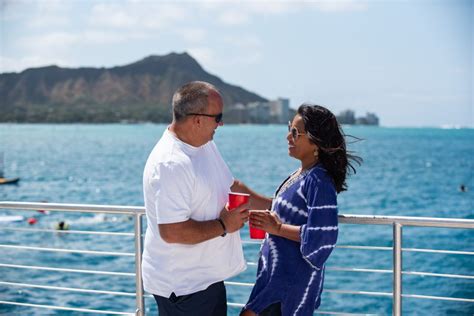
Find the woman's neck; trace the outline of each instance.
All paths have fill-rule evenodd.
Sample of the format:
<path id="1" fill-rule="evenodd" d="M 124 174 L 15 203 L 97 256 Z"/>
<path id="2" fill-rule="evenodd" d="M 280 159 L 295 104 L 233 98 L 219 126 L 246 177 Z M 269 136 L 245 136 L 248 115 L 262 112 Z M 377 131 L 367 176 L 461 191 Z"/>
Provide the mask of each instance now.
<path id="1" fill-rule="evenodd" d="M 301 171 L 309 169 L 318 163 L 318 159 L 313 158 L 313 159 L 305 161 L 301 161 Z"/>

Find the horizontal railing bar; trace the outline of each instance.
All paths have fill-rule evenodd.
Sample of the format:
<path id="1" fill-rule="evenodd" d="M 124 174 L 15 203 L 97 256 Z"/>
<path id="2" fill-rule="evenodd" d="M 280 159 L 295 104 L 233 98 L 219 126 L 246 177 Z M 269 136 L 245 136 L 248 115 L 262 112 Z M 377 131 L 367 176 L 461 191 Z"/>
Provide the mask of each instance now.
<path id="1" fill-rule="evenodd" d="M 340 223 L 353 224 L 385 225 L 392 225 L 397 223 L 403 226 L 437 227 L 456 228 L 461 228 L 474 229 L 474 220 L 470 219 L 444 218 L 419 217 L 397 216 L 368 215 L 340 214 L 338 219 Z"/>
<path id="2" fill-rule="evenodd" d="M 366 313 L 362 314 L 358 313 L 338 312 L 326 311 L 318 311 L 318 310 L 314 312 L 314 314 L 318 314 L 333 315 L 347 315 L 362 316 L 377 315 L 379 314 L 374 314 Z"/>
<path id="3" fill-rule="evenodd" d="M 454 301 L 459 302 L 465 302 L 474 303 L 474 299 L 462 298 L 447 297 L 439 296 L 418 295 L 416 295 L 418 294 L 402 294 L 402 297 L 407 298 L 425 299 L 434 300 Z"/>
<path id="4" fill-rule="evenodd" d="M 328 266 L 327 265 L 326 270 L 336 271 L 353 272 L 360 272 L 379 273 L 392 273 L 392 270 L 380 269 L 360 268 L 353 268 L 335 267 Z"/>
<path id="5" fill-rule="evenodd" d="M 441 227 L 474 229 L 474 219 L 441 218 L 421 217 L 396 216 L 370 215 L 339 214 L 339 223 L 356 224 L 383 225 L 391 225 L 397 223 L 403 226 Z M 65 211 L 101 213 L 130 214 L 145 214 L 145 208 L 142 206 L 104 205 L 79 204 L 24 202 L 2 201 L 0 204 L 0 208 L 7 209 L 39 210 L 60 211 Z"/>
<path id="6" fill-rule="evenodd" d="M 122 276 L 136 276 L 132 273 L 89 270 L 75 269 L 52 267 L 21 265 L 8 264 L 0 263 L 0 267 L 13 268 L 25 269 L 38 270 L 55 271 L 64 272 L 81 273 L 90 274 L 107 275 Z M 409 275 L 427 276 L 438 277 L 452 278 L 467 279 L 474 279 L 474 276 L 470 275 L 444 274 L 426 272 L 408 271 L 403 271 L 402 274 Z M 338 271 L 353 272 L 383 273 L 392 273 L 391 270 L 374 269 L 358 268 L 326 267 L 326 270 Z M 253 283 L 232 282 L 230 281 L 225 283 L 229 285 L 244 286 L 253 286 Z M 248 265 L 253 263 L 247 262 Z"/>
<path id="7" fill-rule="evenodd" d="M 75 250 L 56 248 L 50 248 L 38 247 L 26 246 L 10 245 L 6 245 L 0 244 L 0 248 L 20 249 L 23 250 L 30 250 L 47 251 L 51 252 L 74 253 L 89 254 L 102 255 L 125 256 L 132 256 L 132 258 L 135 254 L 134 253 L 112 252 L 99 251 L 83 250 Z"/>
<path id="8" fill-rule="evenodd" d="M 467 251 L 445 250 L 430 249 L 414 248 L 402 248 L 402 251 L 409 252 L 419 252 L 440 253 L 449 254 L 470 255 L 474 255 L 474 252 Z M 373 250 L 393 251 L 393 247 L 372 246 L 342 245 L 336 245 L 336 248 L 347 249 Z"/>
<path id="9" fill-rule="evenodd" d="M 134 236 L 134 234 L 132 233 L 109 232 L 93 231 L 66 230 L 46 229 L 45 229 L 23 228 L 0 227 L 0 230 L 16 231 L 31 232 L 42 232 L 66 234 L 82 234 L 101 235 L 105 235 L 126 236 Z"/>
<path id="10" fill-rule="evenodd" d="M 448 274 L 444 274 L 427 272 L 413 271 L 402 271 L 402 274 L 407 275 L 427 276 L 436 277 L 454 278 L 465 279 L 474 279 L 474 275 L 468 275 Z M 338 271 L 353 272 L 358 272 L 379 273 L 392 273 L 392 270 L 382 269 L 355 268 L 334 267 L 328 266 L 326 270 Z"/>
<path id="11" fill-rule="evenodd" d="M 2 201 L 0 204 L 0 209 L 10 209 L 33 210 L 61 211 L 70 212 L 101 213 L 126 214 L 132 215 L 137 213 L 141 214 L 145 214 L 145 208 L 137 206 L 111 205 L 78 204 L 54 203 L 41 203 Z"/>
<path id="12" fill-rule="evenodd" d="M 19 265 L 9 264 L 0 263 L 0 267 L 13 268 L 25 269 L 38 270 L 54 271 L 65 272 L 79 273 L 92 274 L 104 275 L 125 276 L 135 276 L 135 274 L 133 273 L 119 272 L 101 271 L 93 270 L 71 269 L 67 268 L 49 267 L 39 266 Z"/>
<path id="13" fill-rule="evenodd" d="M 239 282 L 229 281 L 224 281 L 224 284 L 227 285 L 243 286 L 252 287 L 254 286 L 254 283 Z"/>
<path id="14" fill-rule="evenodd" d="M 31 284 L 0 281 L 0 284 L 5 285 L 23 287 L 33 288 L 37 288 L 53 290 L 58 290 L 74 292 L 90 293 L 101 294 L 115 295 L 122 296 L 130 296 L 135 297 L 137 293 L 125 292 L 106 291 L 100 290 L 85 289 L 75 288 L 62 287 L 43 285 Z"/>
<path id="15" fill-rule="evenodd" d="M 239 303 L 227 302 L 227 305 L 231 307 L 234 307 L 241 308 L 245 306 L 245 304 Z"/>
<path id="16" fill-rule="evenodd" d="M 367 246 L 349 245 L 336 245 L 336 248 L 347 249 L 351 249 L 370 250 L 377 250 L 392 251 L 393 249 L 392 247 L 374 246 Z"/>
<path id="17" fill-rule="evenodd" d="M 446 250 L 427 249 L 413 248 L 402 248 L 402 251 L 411 252 L 419 252 L 438 253 L 450 254 L 467 255 L 474 255 L 474 252 L 466 251 Z"/>
<path id="18" fill-rule="evenodd" d="M 392 293 L 384 292 L 379 292 L 357 291 L 340 290 L 330 289 L 325 289 L 324 292 L 328 293 L 345 294 L 364 295 L 371 296 L 375 296 L 392 297 Z M 402 294 L 402 297 L 413 298 L 423 299 L 442 300 L 452 301 L 465 302 L 474 302 L 474 299 L 460 298 L 451 297 L 433 296 L 422 295 L 412 294 Z"/>
<path id="19" fill-rule="evenodd" d="M 89 313 L 103 314 L 122 315 L 127 315 L 132 316 L 136 314 L 134 313 L 119 312 L 111 311 L 107 311 L 88 309 L 79 308 L 65 307 L 50 305 L 42 305 L 38 304 L 24 303 L 5 301 L 0 301 L 0 304 L 12 305 L 17 306 L 21 306 L 39 308 L 51 309 L 55 310 L 74 311 Z"/>
<path id="20" fill-rule="evenodd" d="M 407 275 L 427 276 L 438 277 L 451 278 L 466 279 L 470 279 L 474 280 L 474 276 L 472 275 L 467 275 L 451 274 L 447 274 L 433 273 L 427 272 L 409 271 L 403 271 L 402 274 Z"/>
<path id="21" fill-rule="evenodd" d="M 326 289 L 323 291 L 328 293 L 345 294 L 363 295 L 372 296 L 377 296 L 392 297 L 392 293 L 384 292 L 380 292 L 360 291 L 356 291 L 342 290 L 330 289 Z"/>

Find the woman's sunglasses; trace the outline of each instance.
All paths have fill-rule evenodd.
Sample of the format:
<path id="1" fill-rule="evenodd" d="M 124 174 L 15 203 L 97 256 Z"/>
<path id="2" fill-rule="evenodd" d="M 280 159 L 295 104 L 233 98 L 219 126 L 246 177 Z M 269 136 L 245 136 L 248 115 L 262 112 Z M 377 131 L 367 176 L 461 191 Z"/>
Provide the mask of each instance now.
<path id="1" fill-rule="evenodd" d="M 216 114 L 212 114 L 194 113 L 189 113 L 185 115 L 194 115 L 201 116 L 212 117 L 214 118 L 216 123 L 219 124 L 223 119 L 223 113 Z"/>
<path id="2" fill-rule="evenodd" d="M 288 123 L 288 132 L 290 132 L 294 143 L 295 142 L 296 142 L 299 136 L 300 135 L 304 135 L 307 133 L 300 133 L 296 127 L 292 127 L 292 125 L 290 121 Z"/>

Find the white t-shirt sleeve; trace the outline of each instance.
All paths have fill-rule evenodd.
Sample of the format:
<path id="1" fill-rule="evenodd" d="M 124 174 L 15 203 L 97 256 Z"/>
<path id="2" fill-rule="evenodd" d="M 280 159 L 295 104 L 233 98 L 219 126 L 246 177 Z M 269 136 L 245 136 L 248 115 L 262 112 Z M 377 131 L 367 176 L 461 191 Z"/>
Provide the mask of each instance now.
<path id="1" fill-rule="evenodd" d="M 194 179 L 190 171 L 184 165 L 170 162 L 166 163 L 161 163 L 157 165 L 154 173 L 151 179 L 151 185 L 155 193 L 154 197 L 155 201 L 155 208 L 157 223 L 162 224 L 182 222 L 188 220 L 191 214 L 192 194 L 194 190 Z"/>

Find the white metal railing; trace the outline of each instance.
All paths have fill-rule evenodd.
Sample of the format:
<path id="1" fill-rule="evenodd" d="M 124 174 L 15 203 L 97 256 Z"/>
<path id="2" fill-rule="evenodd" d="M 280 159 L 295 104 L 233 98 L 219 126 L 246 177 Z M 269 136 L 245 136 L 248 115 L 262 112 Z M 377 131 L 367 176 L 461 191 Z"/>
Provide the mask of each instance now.
<path id="1" fill-rule="evenodd" d="M 0 284 L 10 286 L 62 290 L 67 291 L 132 296 L 136 296 L 136 309 L 135 313 L 96 310 L 58 306 L 1 301 L 0 304 L 85 312 L 100 314 L 133 315 L 144 315 L 144 297 L 151 297 L 151 295 L 144 295 L 141 273 L 142 233 L 142 217 L 145 213 L 144 207 L 107 205 L 68 204 L 46 203 L 12 202 L 4 201 L 0 203 L 0 209 L 29 210 L 42 210 L 68 212 L 76 212 L 132 215 L 134 219 L 134 233 L 99 232 L 93 231 L 61 231 L 61 233 L 130 236 L 134 237 L 135 253 L 52 248 L 0 244 L 0 248 L 8 248 L 12 249 L 75 253 L 99 255 L 130 256 L 135 256 L 135 273 L 87 270 L 81 269 L 58 268 L 0 263 L 0 267 L 65 272 L 128 276 L 135 276 L 136 288 L 135 293 L 127 292 L 118 292 L 50 286 L 0 281 Z M 338 245 L 337 248 L 355 249 L 377 251 L 393 251 L 393 270 L 359 268 L 327 267 L 327 270 L 367 273 L 393 273 L 393 293 L 385 292 L 354 291 L 333 289 L 325 289 L 325 292 L 331 293 L 374 296 L 393 297 L 393 315 L 402 315 L 402 297 L 411 298 L 465 302 L 474 303 L 474 299 L 410 294 L 402 294 L 402 275 L 414 275 L 474 280 L 474 275 L 448 274 L 413 271 L 402 271 L 402 252 L 421 252 L 440 253 L 456 255 L 474 255 L 474 252 L 466 251 L 408 248 L 402 248 L 402 227 L 407 226 L 457 228 L 474 229 L 474 220 L 466 219 L 458 219 L 415 217 L 359 215 L 339 215 L 339 222 L 345 224 L 388 225 L 393 226 L 393 247 L 385 247 L 350 245 Z M 55 230 L 2 227 L 2 230 L 40 232 L 58 232 Z M 226 285 L 252 287 L 253 283 L 226 281 Z M 348 315 L 347 313 L 317 311 L 321 314 Z M 228 303 L 229 306 L 242 307 L 242 303 Z M 250 244 L 260 244 L 260 242 L 252 241 L 244 241 Z M 254 261 L 248 265 L 257 265 Z"/>

